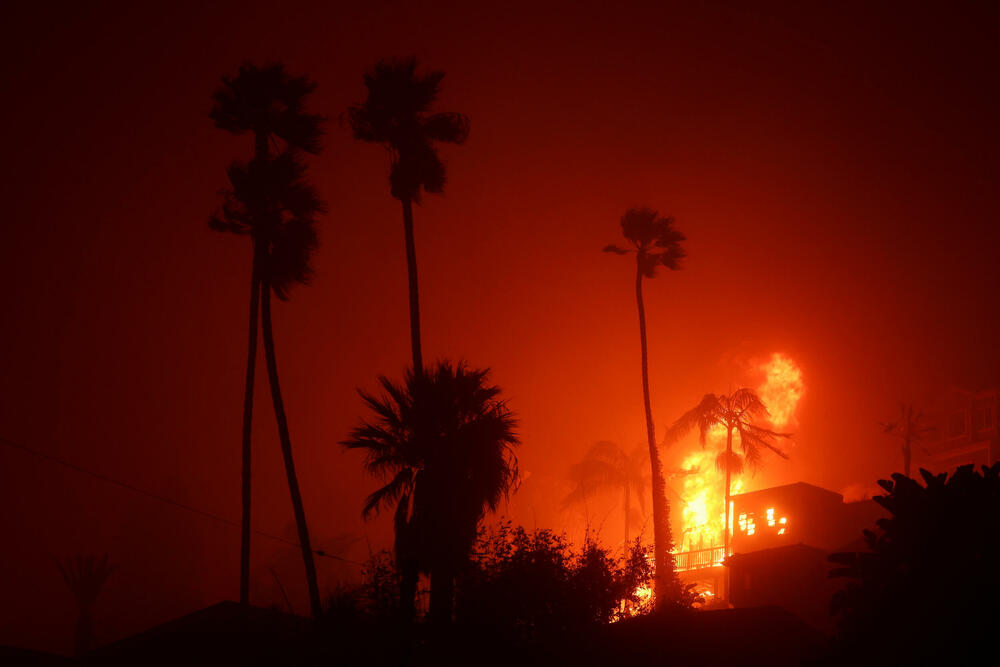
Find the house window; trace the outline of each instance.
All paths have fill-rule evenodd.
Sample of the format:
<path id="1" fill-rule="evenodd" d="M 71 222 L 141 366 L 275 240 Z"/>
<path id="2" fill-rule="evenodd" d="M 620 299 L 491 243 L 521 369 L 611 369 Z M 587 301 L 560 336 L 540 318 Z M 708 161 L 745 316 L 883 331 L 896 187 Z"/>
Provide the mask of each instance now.
<path id="1" fill-rule="evenodd" d="M 949 424 L 949 433 L 953 438 L 964 434 L 966 429 L 966 412 L 963 411 L 952 414 Z"/>

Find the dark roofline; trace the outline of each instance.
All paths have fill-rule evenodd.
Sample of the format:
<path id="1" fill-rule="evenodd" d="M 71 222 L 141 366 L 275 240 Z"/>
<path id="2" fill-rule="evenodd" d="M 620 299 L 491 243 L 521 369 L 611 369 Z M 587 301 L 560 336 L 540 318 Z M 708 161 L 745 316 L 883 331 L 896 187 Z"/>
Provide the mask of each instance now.
<path id="1" fill-rule="evenodd" d="M 817 492 L 838 498 L 841 503 L 844 503 L 843 495 L 839 493 L 817 486 L 803 482 L 798 482 L 790 484 L 782 485 L 739 494 L 734 494 L 730 497 L 734 500 L 738 498 L 749 498 L 773 493 L 777 491 L 788 490 L 796 488 Z"/>
<path id="2" fill-rule="evenodd" d="M 816 547 L 799 542 L 799 543 L 774 547 L 746 552 L 735 553 L 724 562 L 727 567 L 731 566 L 733 562 L 752 561 L 770 558 L 771 557 L 777 557 L 784 553 L 793 552 L 810 552 L 824 555 L 824 557 L 830 553 L 828 550 Z"/>

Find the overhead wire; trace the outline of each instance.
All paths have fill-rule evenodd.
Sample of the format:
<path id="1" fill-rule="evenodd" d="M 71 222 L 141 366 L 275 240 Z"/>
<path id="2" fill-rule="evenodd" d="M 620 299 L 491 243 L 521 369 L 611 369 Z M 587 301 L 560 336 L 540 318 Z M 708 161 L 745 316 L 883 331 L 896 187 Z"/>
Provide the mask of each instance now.
<path id="1" fill-rule="evenodd" d="M 104 482 L 136 493 L 157 501 L 216 521 L 233 527 L 240 528 L 240 524 L 225 517 L 161 495 L 146 490 L 132 484 L 86 468 L 52 455 L 37 450 L 0 435 L 0 443 L 10 448 L 22 451 L 44 460 L 92 477 Z M 253 533 L 262 537 L 301 549 L 301 545 L 297 542 L 253 528 Z M 321 549 L 312 549 L 312 553 L 318 556 L 362 566 L 363 563 L 329 553 Z"/>

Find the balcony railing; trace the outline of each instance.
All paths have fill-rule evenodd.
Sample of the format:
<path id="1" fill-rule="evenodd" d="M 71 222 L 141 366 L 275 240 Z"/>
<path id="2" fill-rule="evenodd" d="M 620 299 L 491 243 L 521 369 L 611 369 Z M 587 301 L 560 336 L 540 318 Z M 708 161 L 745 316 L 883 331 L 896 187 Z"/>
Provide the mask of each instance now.
<path id="1" fill-rule="evenodd" d="M 675 553 L 674 555 L 676 566 L 676 571 L 680 572 L 720 566 L 725 556 L 725 546 L 716 546 L 711 548 Z"/>

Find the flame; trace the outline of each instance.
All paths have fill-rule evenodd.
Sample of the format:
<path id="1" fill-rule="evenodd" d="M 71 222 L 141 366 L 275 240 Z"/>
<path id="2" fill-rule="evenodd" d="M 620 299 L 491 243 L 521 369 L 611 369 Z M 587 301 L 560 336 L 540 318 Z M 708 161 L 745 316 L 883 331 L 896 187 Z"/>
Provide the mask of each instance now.
<path id="1" fill-rule="evenodd" d="M 765 379 L 762 385 L 757 389 L 758 394 L 770 411 L 772 424 L 777 428 L 782 428 L 790 423 L 794 423 L 795 410 L 804 392 L 804 386 L 801 370 L 790 357 L 780 353 L 774 353 L 768 362 L 759 367 L 765 372 Z"/>
<path id="2" fill-rule="evenodd" d="M 721 435 L 711 435 L 705 448 L 693 451 L 683 459 L 682 468 L 693 473 L 682 476 L 680 496 L 686 501 L 681 510 L 683 533 L 676 547 L 681 551 L 693 551 L 711 548 L 723 544 L 723 529 L 725 522 L 725 474 L 716 468 L 715 460 L 717 453 L 724 445 L 724 429 Z M 733 476 L 731 482 L 732 494 L 741 493 L 744 489 L 743 476 Z"/>

